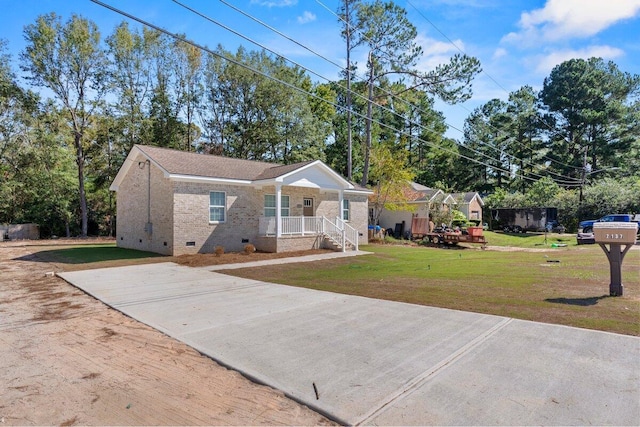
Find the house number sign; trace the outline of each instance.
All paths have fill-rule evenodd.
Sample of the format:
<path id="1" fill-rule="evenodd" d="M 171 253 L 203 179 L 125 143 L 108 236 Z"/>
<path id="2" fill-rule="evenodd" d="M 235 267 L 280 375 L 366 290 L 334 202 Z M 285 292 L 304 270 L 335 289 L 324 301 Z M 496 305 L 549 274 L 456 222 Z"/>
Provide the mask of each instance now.
<path id="1" fill-rule="evenodd" d="M 638 224 L 629 222 L 610 222 L 608 223 L 598 223 L 594 224 L 594 238 L 596 243 L 598 243 L 606 255 L 609 262 L 610 270 L 610 284 L 609 288 L 611 296 L 623 296 L 624 288 L 622 281 L 622 263 L 626 254 L 637 241 Z"/>
<path id="2" fill-rule="evenodd" d="M 620 240 L 624 239 L 624 235 L 622 234 L 613 234 L 605 233 L 605 239 Z"/>

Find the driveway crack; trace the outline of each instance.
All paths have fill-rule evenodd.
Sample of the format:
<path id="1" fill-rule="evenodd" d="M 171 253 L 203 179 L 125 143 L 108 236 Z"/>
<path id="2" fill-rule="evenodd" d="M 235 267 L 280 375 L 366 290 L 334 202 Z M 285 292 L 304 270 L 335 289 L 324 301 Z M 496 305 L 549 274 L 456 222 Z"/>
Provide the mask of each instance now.
<path id="1" fill-rule="evenodd" d="M 418 389 L 425 383 L 444 369 L 468 353 L 479 345 L 485 342 L 499 331 L 513 321 L 512 317 L 504 319 L 469 342 L 456 351 L 430 368 L 406 383 L 400 388 L 388 396 L 353 425 L 367 425 L 372 424 L 372 420 L 384 412 L 394 403 L 408 396 Z"/>

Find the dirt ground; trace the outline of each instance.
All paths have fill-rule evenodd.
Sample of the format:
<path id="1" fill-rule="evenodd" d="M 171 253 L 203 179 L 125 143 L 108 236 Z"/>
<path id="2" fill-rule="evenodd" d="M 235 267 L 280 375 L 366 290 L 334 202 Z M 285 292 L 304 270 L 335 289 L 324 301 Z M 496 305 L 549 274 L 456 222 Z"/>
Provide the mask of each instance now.
<path id="1" fill-rule="evenodd" d="M 10 242 L 0 244 L 0 426 L 9 425 L 328 425 L 329 421 L 311 410 L 287 398 L 279 391 L 253 383 L 238 373 L 225 368 L 187 346 L 108 307 L 51 274 L 60 268 L 33 255 L 43 247 Z M 227 254 L 212 262 L 235 262 L 243 259 L 241 254 Z M 192 264 L 185 257 L 184 264 Z"/>

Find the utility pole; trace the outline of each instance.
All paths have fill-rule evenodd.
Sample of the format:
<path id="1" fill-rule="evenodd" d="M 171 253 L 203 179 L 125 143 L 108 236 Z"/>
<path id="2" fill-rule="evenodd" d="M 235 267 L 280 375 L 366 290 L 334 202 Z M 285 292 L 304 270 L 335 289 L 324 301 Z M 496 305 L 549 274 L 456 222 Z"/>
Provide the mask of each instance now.
<path id="1" fill-rule="evenodd" d="M 347 55 L 346 59 L 347 65 L 346 71 L 347 87 L 346 101 L 347 105 L 347 146 L 348 144 L 347 153 L 347 178 L 350 182 L 352 179 L 352 129 L 351 122 L 352 118 L 351 111 L 352 106 L 351 105 L 352 101 L 351 96 L 351 76 L 350 53 L 351 46 L 350 27 L 350 19 L 349 4 L 351 0 L 345 0 L 345 10 L 346 32 L 346 43 Z"/>
<path id="2" fill-rule="evenodd" d="M 579 204 L 581 205 L 583 201 L 583 188 L 586 182 L 587 160 L 587 152 L 588 148 L 585 146 L 584 152 L 583 163 L 581 181 L 579 195 Z"/>

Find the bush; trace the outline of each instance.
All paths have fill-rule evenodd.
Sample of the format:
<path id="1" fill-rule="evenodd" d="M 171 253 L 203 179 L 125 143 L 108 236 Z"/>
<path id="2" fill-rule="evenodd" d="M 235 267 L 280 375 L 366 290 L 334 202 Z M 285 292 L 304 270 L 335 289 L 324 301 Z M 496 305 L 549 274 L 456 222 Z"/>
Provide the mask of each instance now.
<path id="1" fill-rule="evenodd" d="M 253 253 L 257 250 L 256 249 L 254 245 L 249 243 L 244 246 L 244 253 L 248 255 L 249 254 Z"/>
<path id="2" fill-rule="evenodd" d="M 215 255 L 219 257 L 225 253 L 224 247 L 222 246 L 216 246 L 214 251 Z"/>

